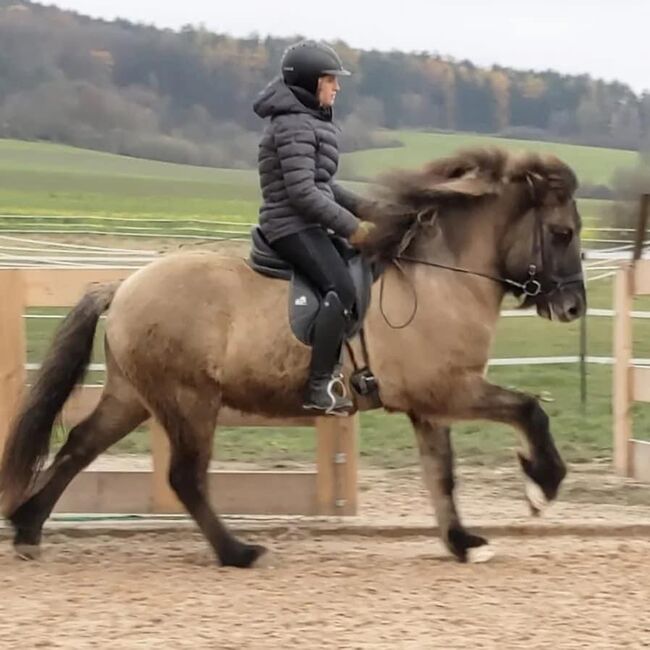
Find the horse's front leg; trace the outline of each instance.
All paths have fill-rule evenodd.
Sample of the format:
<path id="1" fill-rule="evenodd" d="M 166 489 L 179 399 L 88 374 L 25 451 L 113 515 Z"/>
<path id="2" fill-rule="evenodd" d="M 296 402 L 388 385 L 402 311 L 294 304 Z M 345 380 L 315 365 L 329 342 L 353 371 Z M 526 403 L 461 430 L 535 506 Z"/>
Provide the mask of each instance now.
<path id="1" fill-rule="evenodd" d="M 450 412 L 454 419 L 476 420 L 481 419 L 509 424 L 520 431 L 523 449 L 518 455 L 525 478 L 525 491 L 532 513 L 537 516 L 556 497 L 567 472 L 566 466 L 559 454 L 549 428 L 549 418 L 535 397 L 524 393 L 502 388 L 489 383 L 481 377 L 472 377 L 455 392 Z"/>
<path id="2" fill-rule="evenodd" d="M 442 425 L 433 420 L 410 414 L 410 418 L 415 430 L 419 449 L 424 481 L 432 500 L 442 540 L 451 553 L 462 562 L 474 562 L 487 560 L 493 555 L 486 539 L 468 532 L 461 523 L 454 497 L 455 482 L 453 453 L 450 437 L 450 427 Z"/>

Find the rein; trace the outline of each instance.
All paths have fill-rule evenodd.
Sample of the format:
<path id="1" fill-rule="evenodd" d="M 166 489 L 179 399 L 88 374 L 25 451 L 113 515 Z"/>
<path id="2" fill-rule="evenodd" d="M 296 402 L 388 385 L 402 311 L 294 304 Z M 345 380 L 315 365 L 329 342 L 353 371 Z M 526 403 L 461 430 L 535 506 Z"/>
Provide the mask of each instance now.
<path id="1" fill-rule="evenodd" d="M 528 280 L 521 282 L 512 279 L 454 266 L 442 264 L 404 255 L 403 251 L 408 247 L 415 235 L 415 229 L 424 223 L 422 213 L 418 214 L 414 227 L 408 232 L 399 248 L 398 254 L 391 260 L 406 278 L 406 273 L 399 262 L 405 262 L 462 273 L 484 278 L 520 290 L 525 297 L 534 298 L 541 295 L 548 296 L 570 285 L 583 282 L 583 275 L 582 271 L 563 278 L 550 274 L 545 277 L 542 275 L 544 268 L 548 267 L 546 251 L 544 244 L 542 220 L 538 210 L 535 210 L 535 227 L 532 251 L 532 260 L 539 259 L 539 263 L 533 262 L 528 266 Z M 386 323 L 393 329 L 403 329 L 412 323 L 417 313 L 418 307 L 417 293 L 412 281 L 408 282 L 414 299 L 414 309 L 405 323 L 396 326 L 389 322 L 383 307 L 384 283 L 385 277 L 382 273 L 380 284 L 380 311 Z M 436 217 L 435 212 L 432 216 L 432 222 Z"/>
<path id="2" fill-rule="evenodd" d="M 537 274 L 537 267 L 532 263 L 529 268 L 529 279 L 522 283 L 514 280 L 458 267 L 450 266 L 402 255 L 395 258 L 396 261 L 403 261 L 467 274 L 485 278 L 493 281 L 497 283 L 505 284 L 521 290 L 523 294 L 530 297 L 534 297 L 542 293 L 542 285 L 540 281 L 536 279 Z M 560 283 L 556 283 L 559 284 L 553 290 L 545 293 L 551 293 L 560 287 Z"/>

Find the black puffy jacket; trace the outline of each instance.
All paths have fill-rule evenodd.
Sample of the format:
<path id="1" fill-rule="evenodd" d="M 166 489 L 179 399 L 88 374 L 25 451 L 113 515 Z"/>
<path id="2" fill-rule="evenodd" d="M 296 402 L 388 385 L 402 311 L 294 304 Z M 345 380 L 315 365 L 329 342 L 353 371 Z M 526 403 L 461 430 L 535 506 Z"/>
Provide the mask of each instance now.
<path id="1" fill-rule="evenodd" d="M 339 154 L 337 137 L 339 130 L 332 121 L 331 110 L 319 108 L 314 97 L 300 88 L 290 88 L 279 78 L 267 86 L 254 103 L 254 111 L 261 118 L 271 118 L 259 145 L 258 160 L 260 183 L 263 198 L 259 218 L 261 230 L 269 241 L 313 227 L 329 228 L 338 234 L 347 237 L 356 231 L 359 221 L 355 214 L 359 198 L 333 181 L 338 165 Z"/>

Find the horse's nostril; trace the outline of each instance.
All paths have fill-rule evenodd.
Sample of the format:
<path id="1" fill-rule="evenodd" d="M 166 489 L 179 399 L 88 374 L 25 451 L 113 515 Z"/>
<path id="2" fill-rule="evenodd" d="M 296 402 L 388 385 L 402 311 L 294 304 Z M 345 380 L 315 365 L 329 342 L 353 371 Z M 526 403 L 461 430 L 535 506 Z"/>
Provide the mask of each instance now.
<path id="1" fill-rule="evenodd" d="M 577 316 L 579 313 L 579 311 L 577 306 L 572 306 L 574 307 L 570 307 L 568 311 L 569 315 L 573 316 Z"/>

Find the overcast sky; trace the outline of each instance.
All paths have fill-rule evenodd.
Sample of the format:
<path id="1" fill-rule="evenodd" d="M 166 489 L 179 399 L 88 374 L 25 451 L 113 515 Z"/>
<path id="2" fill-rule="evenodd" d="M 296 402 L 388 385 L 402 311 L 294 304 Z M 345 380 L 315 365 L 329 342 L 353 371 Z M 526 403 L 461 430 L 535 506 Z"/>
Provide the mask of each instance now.
<path id="1" fill-rule="evenodd" d="M 280 36 L 302 35 L 327 40 L 340 38 L 354 47 L 436 52 L 488 66 L 495 63 L 518 68 L 553 69 L 567 73 L 589 73 L 596 77 L 628 83 L 636 91 L 650 90 L 650 0 L 297 0 L 118 0 L 41 0 L 46 3 L 109 19 L 119 17 L 164 27 L 179 28 L 186 24 L 203 24 L 212 31 L 240 36 L 253 34 Z"/>

